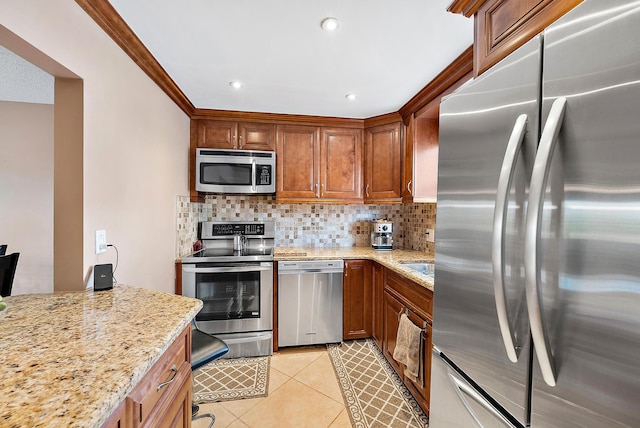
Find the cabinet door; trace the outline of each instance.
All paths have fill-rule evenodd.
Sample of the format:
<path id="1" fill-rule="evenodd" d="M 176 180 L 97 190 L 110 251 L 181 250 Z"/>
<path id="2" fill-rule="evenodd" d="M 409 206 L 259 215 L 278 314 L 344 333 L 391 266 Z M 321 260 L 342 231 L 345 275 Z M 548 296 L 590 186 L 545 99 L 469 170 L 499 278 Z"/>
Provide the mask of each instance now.
<path id="1" fill-rule="evenodd" d="M 371 336 L 372 312 L 372 304 L 371 261 L 367 260 L 345 260 L 344 267 L 343 302 L 343 339 L 349 339 L 366 338 Z"/>
<path id="2" fill-rule="evenodd" d="M 415 120 L 413 115 L 411 115 L 408 124 L 405 128 L 404 137 L 401 142 L 402 175 L 402 202 L 410 203 L 413 202 L 413 190 L 415 185 L 414 180 L 414 138 Z"/>
<path id="3" fill-rule="evenodd" d="M 322 162 L 321 166 L 320 191 L 321 198 L 336 199 L 362 199 L 362 145 L 361 130 L 345 128 L 339 129 L 323 128 L 321 132 L 321 156 Z"/>
<path id="4" fill-rule="evenodd" d="M 549 25 L 581 2 L 583 0 L 489 0 L 482 3 L 475 14 L 474 70 L 476 76 L 478 76 L 529 40 Z"/>
<path id="5" fill-rule="evenodd" d="M 439 121 L 437 116 L 434 118 L 419 118 L 415 120 L 414 162 L 416 170 L 420 174 L 414 174 L 415 178 L 414 189 L 414 201 L 425 202 L 436 202 L 437 196 L 438 162 Z"/>
<path id="6" fill-rule="evenodd" d="M 372 335 L 379 348 L 382 349 L 383 333 L 384 326 L 383 323 L 383 306 L 384 270 L 383 266 L 374 262 L 372 269 L 373 298 L 372 321 Z"/>
<path id="7" fill-rule="evenodd" d="M 256 123 L 240 122 L 238 125 L 238 148 L 244 150 L 256 150 L 271 151 L 275 150 L 276 146 L 275 142 L 276 138 L 275 125 L 266 123 Z"/>
<path id="8" fill-rule="evenodd" d="M 237 122 L 231 121 L 198 120 L 198 131 L 197 146 L 201 148 L 237 149 Z"/>
<path id="9" fill-rule="evenodd" d="M 431 339 L 431 325 L 425 324 L 425 320 L 409 309 L 408 314 L 409 319 L 416 325 L 421 327 L 425 326 L 422 335 L 422 339 L 424 343 L 424 350 L 422 358 L 423 370 L 423 381 L 414 382 L 405 376 L 404 381 L 413 394 L 416 399 L 428 415 L 428 408 L 430 389 L 431 355 L 432 340 Z"/>
<path id="10" fill-rule="evenodd" d="M 165 428 L 172 428 L 191 427 L 191 421 L 192 387 L 192 380 L 191 376 L 187 376 L 184 380 L 174 399 L 169 405 L 165 413 L 155 420 L 149 422 L 147 426 L 152 427 Z"/>
<path id="11" fill-rule="evenodd" d="M 294 126 L 284 125 L 277 128 L 276 160 L 277 182 L 277 198 L 304 199 L 317 199 L 319 195 L 320 145 L 319 141 L 320 135 L 319 128 L 311 126 Z"/>
<path id="12" fill-rule="evenodd" d="M 394 368 L 398 374 L 402 377 L 403 373 L 403 368 L 393 357 L 393 353 L 395 349 L 399 322 L 399 315 L 404 309 L 403 305 L 391 295 L 388 292 L 384 292 L 383 309 L 384 316 L 383 339 L 383 353 L 389 362 Z"/>
<path id="13" fill-rule="evenodd" d="M 401 162 L 400 131 L 401 123 L 393 123 L 393 124 L 377 126 L 366 130 L 365 157 L 365 202 L 401 202 Z"/>

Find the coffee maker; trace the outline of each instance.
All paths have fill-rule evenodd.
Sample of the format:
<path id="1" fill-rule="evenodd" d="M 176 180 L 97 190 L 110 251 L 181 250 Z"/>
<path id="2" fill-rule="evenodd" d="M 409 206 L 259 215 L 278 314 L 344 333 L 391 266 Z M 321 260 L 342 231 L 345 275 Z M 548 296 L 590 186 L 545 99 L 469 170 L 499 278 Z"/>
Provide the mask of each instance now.
<path id="1" fill-rule="evenodd" d="M 391 221 L 384 219 L 372 220 L 371 244 L 372 248 L 378 250 L 391 250 L 393 245 L 393 239 L 392 235 L 393 229 L 393 224 Z"/>

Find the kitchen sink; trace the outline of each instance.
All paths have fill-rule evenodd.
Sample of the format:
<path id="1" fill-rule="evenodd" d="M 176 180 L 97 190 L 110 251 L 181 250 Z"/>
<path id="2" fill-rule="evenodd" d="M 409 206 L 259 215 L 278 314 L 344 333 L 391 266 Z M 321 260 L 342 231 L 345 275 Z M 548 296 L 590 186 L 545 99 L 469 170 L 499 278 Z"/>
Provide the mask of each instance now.
<path id="1" fill-rule="evenodd" d="M 401 264 L 422 274 L 433 276 L 434 274 L 434 264 L 425 262 L 422 263 L 418 262 L 400 262 Z"/>

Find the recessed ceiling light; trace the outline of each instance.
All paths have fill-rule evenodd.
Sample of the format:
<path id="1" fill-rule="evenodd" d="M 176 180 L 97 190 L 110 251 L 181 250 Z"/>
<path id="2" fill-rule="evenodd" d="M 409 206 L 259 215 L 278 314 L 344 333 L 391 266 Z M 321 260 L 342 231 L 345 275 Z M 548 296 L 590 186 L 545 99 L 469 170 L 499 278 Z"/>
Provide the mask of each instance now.
<path id="1" fill-rule="evenodd" d="M 339 21 L 335 18 L 331 17 L 327 17 L 321 21 L 321 27 L 326 31 L 332 31 L 336 30 L 339 26 Z"/>
<path id="2" fill-rule="evenodd" d="M 230 84 L 229 85 L 235 89 L 239 89 L 243 87 L 243 86 L 242 82 L 238 81 L 232 81 L 228 83 Z"/>
<path id="3" fill-rule="evenodd" d="M 357 97 L 356 94 L 350 93 L 348 94 L 346 94 L 345 98 L 350 101 L 352 101 L 356 100 Z"/>

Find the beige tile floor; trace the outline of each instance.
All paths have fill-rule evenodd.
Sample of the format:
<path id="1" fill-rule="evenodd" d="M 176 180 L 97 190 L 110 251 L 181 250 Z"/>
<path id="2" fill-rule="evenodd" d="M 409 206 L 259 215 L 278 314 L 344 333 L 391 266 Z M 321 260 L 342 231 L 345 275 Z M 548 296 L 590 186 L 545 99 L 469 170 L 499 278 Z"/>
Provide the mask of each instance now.
<path id="1" fill-rule="evenodd" d="M 255 427 L 267 428 L 271 427 L 322 428 L 350 428 L 351 424 L 326 347 L 291 348 L 282 350 L 271 357 L 270 366 L 269 392 L 267 397 L 205 404 L 200 405 L 200 413 L 213 413 L 216 417 L 214 428 L 230 427 L 234 428 Z M 194 421 L 193 428 L 208 427 L 208 419 Z"/>

